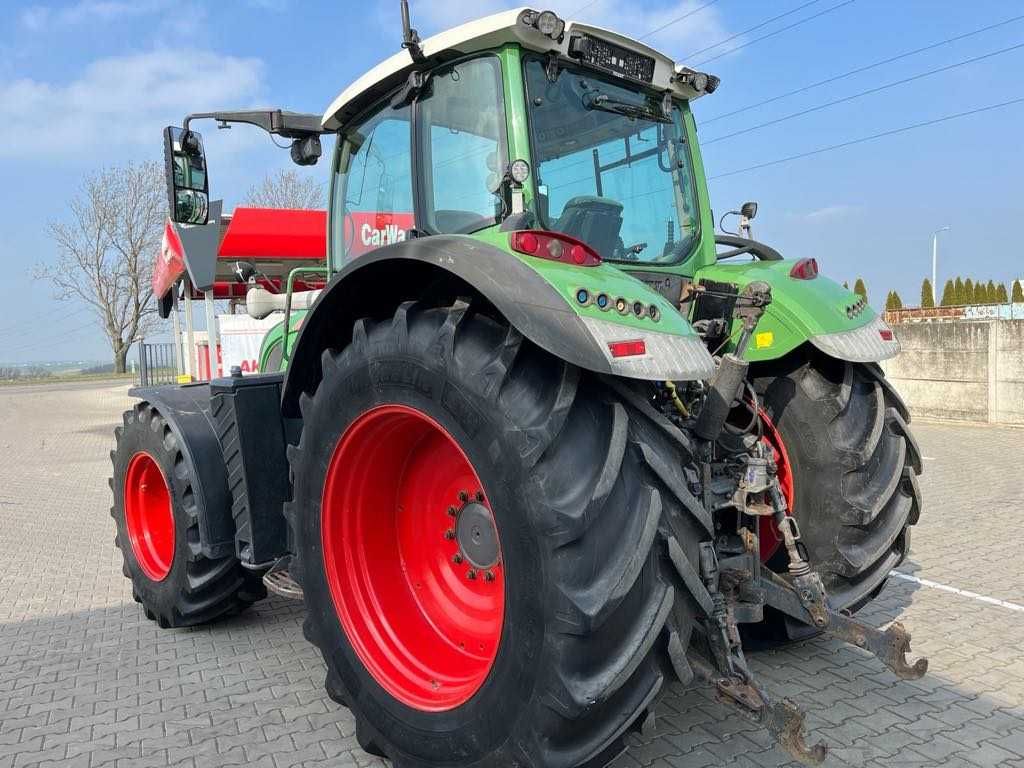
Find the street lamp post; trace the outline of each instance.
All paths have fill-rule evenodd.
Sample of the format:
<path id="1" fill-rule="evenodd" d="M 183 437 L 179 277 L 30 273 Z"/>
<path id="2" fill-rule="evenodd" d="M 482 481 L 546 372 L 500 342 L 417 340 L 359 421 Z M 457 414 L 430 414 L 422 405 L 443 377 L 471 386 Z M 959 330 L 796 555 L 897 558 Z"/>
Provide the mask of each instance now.
<path id="1" fill-rule="evenodd" d="M 937 251 L 938 235 L 942 232 L 951 230 L 949 225 L 940 228 L 933 232 L 932 265 L 932 296 L 934 305 L 938 306 L 937 291 Z"/>

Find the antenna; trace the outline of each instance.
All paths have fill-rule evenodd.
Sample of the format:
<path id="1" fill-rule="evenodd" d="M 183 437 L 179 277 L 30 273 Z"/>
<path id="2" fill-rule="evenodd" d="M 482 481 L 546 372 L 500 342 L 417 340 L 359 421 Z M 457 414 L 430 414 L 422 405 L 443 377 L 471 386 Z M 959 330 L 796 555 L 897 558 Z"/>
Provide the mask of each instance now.
<path id="1" fill-rule="evenodd" d="M 408 0 L 400 0 L 401 16 L 402 20 L 403 34 L 402 48 L 408 50 L 414 62 L 419 63 L 424 61 L 425 57 L 420 46 L 420 38 L 418 32 L 411 27 L 409 7 Z"/>

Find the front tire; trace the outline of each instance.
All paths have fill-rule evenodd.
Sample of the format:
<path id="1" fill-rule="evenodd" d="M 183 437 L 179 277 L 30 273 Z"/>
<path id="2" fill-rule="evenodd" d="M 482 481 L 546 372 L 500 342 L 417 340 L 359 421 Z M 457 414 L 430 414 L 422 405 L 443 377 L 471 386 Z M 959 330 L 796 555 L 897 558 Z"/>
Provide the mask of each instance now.
<path id="1" fill-rule="evenodd" d="M 303 586 L 307 612 L 305 632 L 325 657 L 328 694 L 354 711 L 361 746 L 402 766 L 517 766 L 543 768 L 601 765 L 620 751 L 624 735 L 646 715 L 669 675 L 691 677 L 685 654 L 700 610 L 667 556 L 671 550 L 689 574 L 697 571 L 699 543 L 710 538 L 710 520 L 690 491 L 691 459 L 686 438 L 621 384 L 603 382 L 532 347 L 513 329 L 458 302 L 448 309 L 404 304 L 388 322 L 358 321 L 349 347 L 322 357 L 323 377 L 314 395 L 302 397 L 303 429 L 300 445 L 290 454 L 295 498 L 285 509 L 295 538 L 295 574 Z M 500 559 L 467 578 L 472 558 L 487 558 L 457 531 L 468 504 L 483 504 L 495 532 Z"/>
<path id="2" fill-rule="evenodd" d="M 781 361 L 757 366 L 751 371 L 762 405 L 788 456 L 793 495 L 791 504 L 814 569 L 820 574 L 834 608 L 858 611 L 881 591 L 890 571 L 904 560 L 909 548 L 910 530 L 920 516 L 921 496 L 917 480 L 922 468 L 919 449 L 909 429 L 910 413 L 877 364 L 859 364 L 836 360 L 816 351 L 796 353 Z M 784 550 L 780 549 L 766 564 L 781 573 L 786 567 Z"/>
<path id="3" fill-rule="evenodd" d="M 116 449 L 111 452 L 113 474 L 110 483 L 114 498 L 111 514 L 116 526 L 115 545 L 122 551 L 124 575 L 131 580 L 133 598 L 142 605 L 146 617 L 164 627 L 181 627 L 206 623 L 240 612 L 267 595 L 259 575 L 246 571 L 234 556 L 209 558 L 202 554 L 199 542 L 199 514 L 193 490 L 193 471 L 180 448 L 177 436 L 155 406 L 145 401 L 123 414 L 123 426 L 115 428 Z"/>

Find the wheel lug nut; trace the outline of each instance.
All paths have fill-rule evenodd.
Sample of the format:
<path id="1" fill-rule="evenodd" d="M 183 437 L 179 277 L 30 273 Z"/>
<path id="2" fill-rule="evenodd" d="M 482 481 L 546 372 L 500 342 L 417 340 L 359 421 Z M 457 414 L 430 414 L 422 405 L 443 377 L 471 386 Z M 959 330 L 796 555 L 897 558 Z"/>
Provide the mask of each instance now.
<path id="1" fill-rule="evenodd" d="M 460 490 L 458 494 L 458 498 L 464 503 L 469 500 L 469 496 L 468 492 L 464 490 Z"/>
<path id="2" fill-rule="evenodd" d="M 463 562 L 463 558 L 461 554 L 457 553 L 452 557 L 452 562 L 455 564 L 460 564 Z"/>
<path id="3" fill-rule="evenodd" d="M 456 532 L 452 529 L 447 529 L 444 534 L 445 539 L 449 540 L 453 540 L 456 536 Z"/>
<path id="4" fill-rule="evenodd" d="M 480 503 L 483 503 L 485 498 L 483 492 L 478 490 L 475 495 L 476 501 Z"/>
<path id="5" fill-rule="evenodd" d="M 456 517 L 457 515 L 457 511 L 456 507 L 452 506 L 450 506 L 447 511 L 447 514 L 452 517 Z"/>
<path id="6" fill-rule="evenodd" d="M 471 580 L 475 580 L 477 576 L 477 572 L 473 569 L 472 568 L 467 571 L 466 575 L 467 579 Z"/>
<path id="7" fill-rule="evenodd" d="M 493 572 L 490 571 L 486 571 L 484 575 L 485 580 L 489 582 L 493 582 L 495 580 L 495 576 Z"/>

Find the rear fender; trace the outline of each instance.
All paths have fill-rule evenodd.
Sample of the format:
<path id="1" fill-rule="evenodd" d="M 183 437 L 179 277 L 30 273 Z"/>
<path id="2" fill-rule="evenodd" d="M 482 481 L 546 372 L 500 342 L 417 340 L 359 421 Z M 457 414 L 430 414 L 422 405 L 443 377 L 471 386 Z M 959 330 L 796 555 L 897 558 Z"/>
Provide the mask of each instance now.
<path id="1" fill-rule="evenodd" d="M 298 401 L 301 392 L 312 392 L 321 378 L 321 354 L 326 348 L 341 349 L 350 342 L 354 322 L 363 317 L 386 319 L 402 301 L 429 298 L 479 297 L 494 308 L 527 339 L 557 357 L 586 370 L 606 374 L 651 379 L 703 379 L 713 372 L 713 361 L 690 326 L 661 295 L 612 266 L 574 267 L 539 260 L 537 269 L 497 245 L 473 237 L 440 235 L 405 241 L 381 248 L 352 261 L 332 279 L 304 320 L 292 352 L 283 394 L 282 412 L 286 418 L 299 418 Z M 576 311 L 565 294 L 565 287 L 578 284 L 610 291 L 620 287 L 627 297 L 658 307 L 662 316 L 658 322 L 615 316 L 615 312 Z M 632 361 L 637 367 L 629 370 L 623 362 L 611 359 L 608 333 L 625 339 L 646 338 L 649 353 Z M 539 272 L 541 268 L 557 272 L 563 292 Z"/>
<path id="2" fill-rule="evenodd" d="M 809 280 L 797 279 L 789 276 L 795 260 L 757 261 L 739 264 L 717 264 L 698 270 L 695 279 L 706 279 L 737 284 L 740 288 L 754 281 L 763 281 L 772 287 L 772 302 L 759 322 L 746 355 L 751 362 L 769 361 L 781 358 L 807 341 L 832 357 L 853 362 L 876 362 L 895 356 L 900 350 L 898 341 L 879 315 L 858 295 L 832 280 L 821 275 Z"/>

